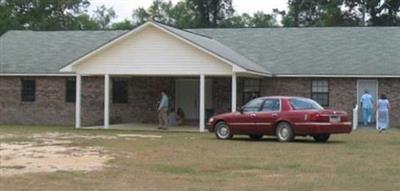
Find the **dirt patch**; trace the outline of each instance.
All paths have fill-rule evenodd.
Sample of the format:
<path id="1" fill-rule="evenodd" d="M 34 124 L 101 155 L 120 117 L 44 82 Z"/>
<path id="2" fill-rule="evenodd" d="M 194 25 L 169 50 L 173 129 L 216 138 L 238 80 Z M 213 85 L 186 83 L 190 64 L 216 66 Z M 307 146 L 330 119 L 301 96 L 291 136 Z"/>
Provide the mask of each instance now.
<path id="1" fill-rule="evenodd" d="M 86 147 L 68 146 L 73 141 L 70 139 L 80 138 L 84 138 L 79 135 L 53 134 L 46 133 L 48 134 L 36 134 L 29 137 L 33 141 L 2 143 L 0 143 L 0 176 L 10 176 L 28 173 L 30 173 L 64 171 L 91 171 L 100 170 L 104 168 L 107 161 L 113 158 L 103 148 L 97 147 Z M 83 137 L 88 139 L 97 138 L 104 138 L 106 137 L 92 136 L 85 136 Z"/>

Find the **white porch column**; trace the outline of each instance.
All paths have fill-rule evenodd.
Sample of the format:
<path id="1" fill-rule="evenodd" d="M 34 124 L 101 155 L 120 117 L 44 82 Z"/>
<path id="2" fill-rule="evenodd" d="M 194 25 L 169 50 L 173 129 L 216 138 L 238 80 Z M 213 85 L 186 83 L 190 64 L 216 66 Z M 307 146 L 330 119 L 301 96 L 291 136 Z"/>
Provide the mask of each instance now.
<path id="1" fill-rule="evenodd" d="M 110 76 L 109 74 L 105 74 L 104 85 L 104 128 L 107 129 L 109 128 L 109 108 L 110 102 Z"/>
<path id="2" fill-rule="evenodd" d="M 200 125 L 200 132 L 204 132 L 205 130 L 205 75 L 203 74 L 201 75 L 200 76 L 200 109 L 199 115 Z"/>
<path id="3" fill-rule="evenodd" d="M 76 77 L 76 102 L 75 121 L 75 128 L 80 128 L 81 126 L 81 84 L 82 78 L 80 74 L 77 74 Z"/>
<path id="4" fill-rule="evenodd" d="M 232 76 L 232 88 L 231 88 L 232 90 L 231 94 L 232 98 L 231 109 L 232 112 L 236 112 L 237 106 L 237 77 L 236 73 L 233 73 Z"/>

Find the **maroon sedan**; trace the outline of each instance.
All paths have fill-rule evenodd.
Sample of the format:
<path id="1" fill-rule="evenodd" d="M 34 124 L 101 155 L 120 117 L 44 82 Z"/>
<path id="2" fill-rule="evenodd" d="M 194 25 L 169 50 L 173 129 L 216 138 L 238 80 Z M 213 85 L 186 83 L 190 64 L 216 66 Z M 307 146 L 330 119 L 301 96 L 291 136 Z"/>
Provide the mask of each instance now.
<path id="1" fill-rule="evenodd" d="M 229 139 L 236 135 L 248 135 L 252 139 L 260 139 L 265 135 L 276 135 L 279 141 L 286 142 L 294 140 L 295 136 L 312 136 L 317 142 L 326 142 L 329 138 L 331 134 L 347 133 L 351 133 L 352 129 L 352 125 L 346 112 L 342 111 L 327 110 L 322 107 L 316 102 L 310 99 L 298 97 L 263 97 L 252 100 L 242 107 L 240 112 L 236 112 L 217 115 L 209 119 L 208 124 L 208 130 L 215 133 L 216 137 L 220 139 Z"/>

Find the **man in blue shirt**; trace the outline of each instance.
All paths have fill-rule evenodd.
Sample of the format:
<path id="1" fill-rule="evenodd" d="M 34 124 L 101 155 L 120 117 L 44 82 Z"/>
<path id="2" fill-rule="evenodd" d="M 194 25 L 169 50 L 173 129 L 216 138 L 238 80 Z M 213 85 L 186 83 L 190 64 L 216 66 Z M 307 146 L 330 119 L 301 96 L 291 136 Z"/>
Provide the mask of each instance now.
<path id="1" fill-rule="evenodd" d="M 159 126 L 158 129 L 168 130 L 166 129 L 168 129 L 167 124 L 168 126 L 168 116 L 167 114 L 168 110 L 169 102 L 167 94 L 165 90 L 164 89 L 161 93 L 161 98 L 160 103 L 158 109 Z"/>
<path id="2" fill-rule="evenodd" d="M 371 122 L 372 118 L 373 108 L 374 108 L 373 103 L 374 103 L 373 98 L 367 89 L 366 91 L 365 89 L 365 93 L 362 95 L 361 100 L 361 105 L 363 117 L 363 122 L 365 127 L 366 126 Z"/>

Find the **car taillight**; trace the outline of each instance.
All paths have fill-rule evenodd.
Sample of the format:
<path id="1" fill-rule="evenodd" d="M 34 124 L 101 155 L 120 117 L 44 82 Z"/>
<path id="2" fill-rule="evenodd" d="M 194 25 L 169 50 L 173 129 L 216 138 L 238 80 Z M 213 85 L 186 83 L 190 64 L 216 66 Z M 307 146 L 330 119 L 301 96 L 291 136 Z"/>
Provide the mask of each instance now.
<path id="1" fill-rule="evenodd" d="M 322 117 L 319 113 L 315 113 L 310 116 L 310 120 L 316 122 L 320 121 L 322 118 Z"/>

